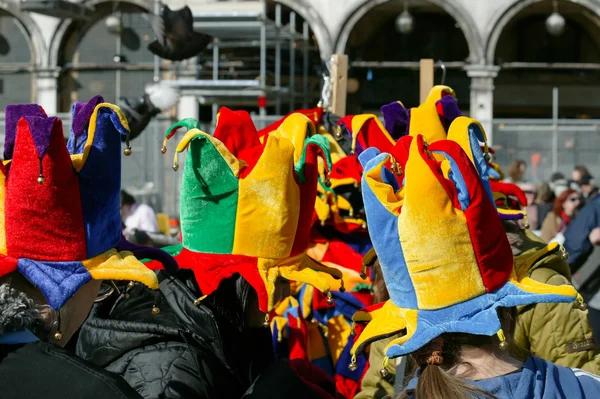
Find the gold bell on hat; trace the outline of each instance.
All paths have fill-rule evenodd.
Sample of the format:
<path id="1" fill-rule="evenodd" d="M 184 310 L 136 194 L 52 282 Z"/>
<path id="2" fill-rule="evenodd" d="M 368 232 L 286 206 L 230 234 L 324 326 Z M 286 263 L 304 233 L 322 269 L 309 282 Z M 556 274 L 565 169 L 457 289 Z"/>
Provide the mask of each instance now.
<path id="1" fill-rule="evenodd" d="M 327 304 L 329 305 L 333 305 L 334 302 L 332 296 L 331 292 L 327 292 Z"/>
<path id="2" fill-rule="evenodd" d="M 124 155 L 126 156 L 130 156 L 132 154 L 132 150 L 131 146 L 128 145 L 124 150 Z"/>
<path id="3" fill-rule="evenodd" d="M 153 305 L 152 310 L 152 314 L 154 315 L 158 315 L 160 312 L 160 308 L 155 305 Z"/>
<path id="4" fill-rule="evenodd" d="M 60 331 L 58 331 L 54 334 L 54 338 L 56 341 L 60 341 L 62 339 L 63 335 Z"/>

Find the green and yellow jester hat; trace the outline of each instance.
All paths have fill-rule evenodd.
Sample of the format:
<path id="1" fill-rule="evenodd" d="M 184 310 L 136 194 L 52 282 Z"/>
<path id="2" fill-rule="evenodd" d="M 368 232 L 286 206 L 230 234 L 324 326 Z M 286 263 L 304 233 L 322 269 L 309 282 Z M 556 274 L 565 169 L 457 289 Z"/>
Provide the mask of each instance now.
<path id="1" fill-rule="evenodd" d="M 330 289 L 328 281 L 321 273 L 327 273 L 341 279 L 341 272 L 314 261 L 306 254 L 316 195 L 319 157 L 325 158 L 326 164 L 330 165 L 329 149 L 326 139 L 318 135 L 310 137 L 297 148 L 289 138 L 277 131 L 267 135 L 262 144 L 248 112 L 221 108 L 214 136 L 199 131 L 196 120 L 185 119 L 167 130 L 166 139 L 172 137 L 177 129 L 184 127 L 188 130 L 176 149 L 174 169 L 178 169 L 177 154 L 187 149 L 186 163 L 183 172 L 181 192 L 181 244 L 165 249 L 175 257 L 179 267 L 193 270 L 202 294 L 209 295 L 217 289 L 221 281 L 238 273 L 257 291 L 260 311 L 268 312 L 274 308 L 275 283 L 278 277 L 310 284 L 328 294 Z M 307 130 L 312 124 L 306 117 L 299 115 L 296 128 Z"/>

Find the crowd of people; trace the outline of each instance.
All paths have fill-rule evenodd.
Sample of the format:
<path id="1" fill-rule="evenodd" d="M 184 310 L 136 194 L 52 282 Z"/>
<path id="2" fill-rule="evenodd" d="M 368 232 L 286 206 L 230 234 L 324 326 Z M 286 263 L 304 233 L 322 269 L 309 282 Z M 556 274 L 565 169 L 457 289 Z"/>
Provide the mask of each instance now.
<path id="1" fill-rule="evenodd" d="M 247 112 L 222 108 L 213 135 L 198 130 L 198 122 L 188 117 L 166 131 L 162 153 L 169 153 L 169 140 L 184 131 L 174 149 L 173 169 L 182 175 L 177 243 L 160 249 L 140 233 L 155 234 L 159 229 L 155 212 L 121 189 L 122 138 L 128 135 L 128 123 L 119 108 L 98 96 L 72 107 L 73 122 L 66 145 L 60 119 L 48 116 L 38 105 L 14 105 L 6 108 L 4 161 L 0 166 L 0 398 L 353 398 L 600 398 L 600 360 L 594 336 L 600 333 L 600 272 L 595 272 L 576 290 L 570 278 L 587 262 L 600 240 L 600 197 L 588 170 L 577 166 L 569 180 L 558 173 L 542 187 L 524 181 L 526 163 L 516 160 L 504 177 L 478 121 L 460 115 L 453 89 L 436 85 L 423 105 L 407 110 L 399 101 L 383 107 L 384 125 L 373 115 L 346 116 L 331 128 L 320 109 L 298 111 L 258 132 Z M 178 164 L 178 154 L 187 150 L 185 165 Z M 124 156 L 134 155 L 127 144 Z"/>

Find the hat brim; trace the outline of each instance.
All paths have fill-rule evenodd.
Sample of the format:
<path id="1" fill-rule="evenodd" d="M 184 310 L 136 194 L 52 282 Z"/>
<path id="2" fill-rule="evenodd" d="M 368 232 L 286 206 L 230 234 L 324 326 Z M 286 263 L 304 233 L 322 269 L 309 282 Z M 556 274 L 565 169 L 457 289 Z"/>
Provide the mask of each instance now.
<path id="1" fill-rule="evenodd" d="M 190 251 L 180 244 L 164 249 L 174 257 L 179 267 L 192 270 L 200 289 L 204 295 L 211 295 L 218 287 L 220 282 L 236 274 L 241 275 L 256 291 L 258 298 L 259 309 L 265 313 L 271 311 L 277 303 L 274 303 L 275 285 L 278 277 L 311 285 L 323 292 L 328 292 L 330 288 L 329 280 L 321 273 L 329 274 L 337 279 L 342 279 L 342 274 L 339 270 L 325 266 L 313 260 L 305 253 L 292 257 L 273 259 L 227 254 L 210 254 Z M 149 262 L 148 267 L 156 270 L 163 268 L 157 261 Z"/>
<path id="2" fill-rule="evenodd" d="M 406 321 L 402 314 L 402 310 L 389 300 L 388 301 L 362 309 L 355 313 L 352 319 L 355 323 L 368 323 L 362 332 L 356 339 L 352 348 L 352 353 L 357 355 L 363 352 L 365 347 L 371 343 L 381 339 L 388 338 L 403 333 L 406 328 Z"/>
<path id="3" fill-rule="evenodd" d="M 571 285 L 553 286 L 537 282 L 527 277 L 518 282 L 513 271 L 509 281 L 497 291 L 484 294 L 459 304 L 436 310 L 403 309 L 395 306 L 389 301 L 381 308 L 386 310 L 371 313 L 372 319 L 367 326 L 353 347 L 353 351 L 358 350 L 367 343 L 390 335 L 394 329 L 404 325 L 406 329 L 406 334 L 393 340 L 385 349 L 386 356 L 393 358 L 405 355 L 414 352 L 435 338 L 445 333 L 464 333 L 493 336 L 502 328 L 496 310 L 501 307 L 511 307 L 548 302 L 572 302 L 578 294 Z M 392 329 L 391 317 L 399 319 L 393 323 Z"/>
<path id="4" fill-rule="evenodd" d="M 122 280 L 139 282 L 154 290 L 158 288 L 159 284 L 156 274 L 137 259 L 131 252 L 125 251 L 119 252 L 113 248 L 98 256 L 81 261 L 63 262 L 46 262 L 24 258 L 18 259 L 8 257 L 2 260 L 1 264 L 17 264 L 17 270 L 22 274 L 42 292 L 51 308 L 55 310 L 59 309 L 84 285 L 91 280 Z"/>

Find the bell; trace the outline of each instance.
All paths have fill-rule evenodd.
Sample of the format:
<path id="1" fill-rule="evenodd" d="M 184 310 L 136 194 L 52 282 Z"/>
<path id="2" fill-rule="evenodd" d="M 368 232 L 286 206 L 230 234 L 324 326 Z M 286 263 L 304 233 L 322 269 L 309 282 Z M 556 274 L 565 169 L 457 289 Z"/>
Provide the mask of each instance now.
<path id="1" fill-rule="evenodd" d="M 578 308 L 583 311 L 586 311 L 588 309 L 588 305 L 585 303 L 583 302 L 581 302 L 578 304 Z"/>
<path id="2" fill-rule="evenodd" d="M 178 171 L 179 167 L 180 166 L 176 163 L 174 163 L 172 167 L 174 171 Z"/>
<path id="3" fill-rule="evenodd" d="M 40 174 L 37 179 L 38 184 L 44 184 L 44 178 L 42 174 Z"/>
<path id="4" fill-rule="evenodd" d="M 499 347 L 501 350 L 505 350 L 507 349 L 509 345 L 507 341 L 502 341 L 501 343 L 500 341 Z"/>
<path id="5" fill-rule="evenodd" d="M 353 338 L 357 337 L 356 336 L 356 332 L 355 331 L 351 331 L 350 333 L 350 337 Z"/>
<path id="6" fill-rule="evenodd" d="M 124 155 L 126 156 L 130 156 L 132 154 L 132 150 L 130 146 L 127 146 L 124 150 Z"/>
<path id="7" fill-rule="evenodd" d="M 334 302 L 330 292 L 328 292 L 327 295 L 327 304 L 329 305 L 333 305 Z"/>
<path id="8" fill-rule="evenodd" d="M 341 286 L 339 290 L 339 292 L 344 293 L 346 290 L 344 286 Z"/>
<path id="9" fill-rule="evenodd" d="M 58 331 L 54 334 L 54 338 L 56 341 L 60 341 L 62 339 L 63 335 L 60 331 Z"/>
<path id="10" fill-rule="evenodd" d="M 389 373 L 388 369 L 384 367 L 385 368 L 380 369 L 380 373 L 383 378 L 387 377 L 389 374 Z"/>
<path id="11" fill-rule="evenodd" d="M 167 148 L 166 146 L 162 146 L 161 151 L 162 154 L 165 154 L 167 152 Z"/>
<path id="12" fill-rule="evenodd" d="M 159 308 L 155 305 L 153 305 L 152 310 L 152 314 L 154 315 L 158 315 L 160 312 L 160 308 Z"/>
<path id="13" fill-rule="evenodd" d="M 356 371 L 357 369 L 357 364 L 354 362 L 353 362 L 348 366 L 351 371 Z"/>
<path id="14" fill-rule="evenodd" d="M 491 158 L 490 154 L 489 153 L 485 153 L 484 156 L 484 158 L 486 162 L 490 162 Z"/>
<path id="15" fill-rule="evenodd" d="M 201 301 L 202 303 L 203 298 L 201 297 L 199 298 L 197 298 L 194 302 L 194 306 L 196 306 L 200 305 Z"/>
<path id="16" fill-rule="evenodd" d="M 363 280 L 367 278 L 367 274 L 363 272 L 361 272 L 360 275 L 361 279 L 363 279 Z"/>
<path id="17" fill-rule="evenodd" d="M 135 285 L 136 284 L 132 281 L 131 280 L 128 284 L 128 288 L 133 288 Z"/>
<path id="18" fill-rule="evenodd" d="M 330 188 L 332 185 L 331 181 L 327 178 L 325 181 L 325 186 L 328 188 Z"/>
<path id="19" fill-rule="evenodd" d="M 265 316 L 265 321 L 263 322 L 263 326 L 265 327 L 269 327 L 270 325 L 269 319 L 269 315 L 267 313 Z"/>

